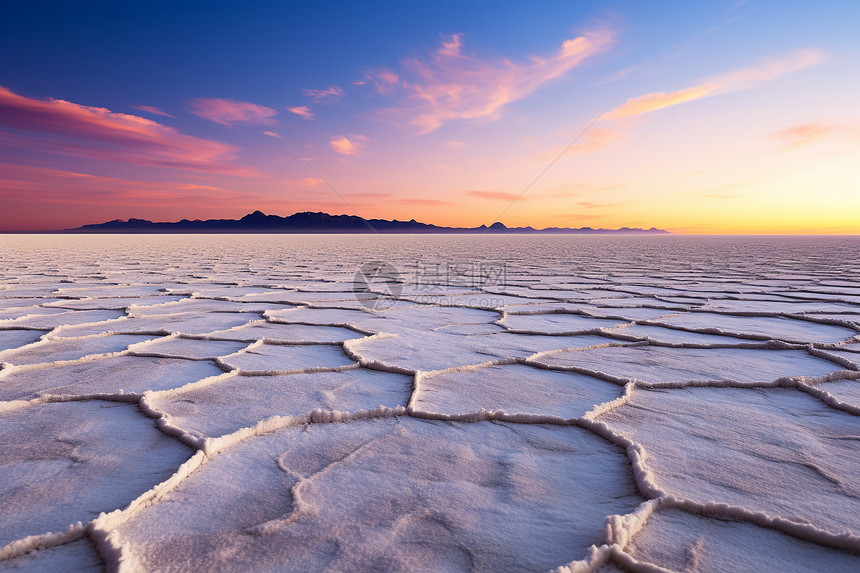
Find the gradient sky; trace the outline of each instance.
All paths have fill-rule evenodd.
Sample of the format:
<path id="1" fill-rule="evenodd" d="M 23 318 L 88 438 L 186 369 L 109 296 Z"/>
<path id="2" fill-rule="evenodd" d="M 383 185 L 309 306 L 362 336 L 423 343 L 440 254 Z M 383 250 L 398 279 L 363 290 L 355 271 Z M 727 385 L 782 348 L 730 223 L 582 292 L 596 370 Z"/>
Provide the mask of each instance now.
<path id="1" fill-rule="evenodd" d="M 255 209 L 282 215 L 308 210 L 473 227 L 499 220 L 510 226 L 658 227 L 681 233 L 860 233 L 860 1 L 593 2 L 459 2 L 6 2 L 0 15 L 0 230 L 58 229 L 114 219 L 237 218 Z"/>

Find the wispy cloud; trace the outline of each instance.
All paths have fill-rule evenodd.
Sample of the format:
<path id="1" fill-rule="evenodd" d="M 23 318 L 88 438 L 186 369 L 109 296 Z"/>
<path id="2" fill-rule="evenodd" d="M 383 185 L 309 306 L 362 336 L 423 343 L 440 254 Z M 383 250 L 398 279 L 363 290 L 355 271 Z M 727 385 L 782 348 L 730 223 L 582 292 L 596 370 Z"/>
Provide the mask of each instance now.
<path id="1" fill-rule="evenodd" d="M 669 92 L 654 92 L 635 98 L 630 99 L 624 104 L 605 115 L 606 119 L 621 119 L 639 115 L 700 99 L 717 95 L 750 89 L 788 74 L 817 64 L 824 59 L 824 53 L 814 50 L 799 50 L 778 59 L 771 60 L 755 67 L 740 69 L 706 79 L 694 86 L 685 89 Z"/>
<path id="2" fill-rule="evenodd" d="M 291 107 L 287 107 L 286 110 L 305 119 L 314 119 L 315 115 L 308 106 L 293 106 Z"/>
<path id="3" fill-rule="evenodd" d="M 353 205 L 360 204 L 364 205 L 366 203 L 357 203 L 357 201 L 363 202 L 369 201 L 368 205 L 377 205 L 383 201 L 387 204 L 418 205 L 425 206 L 448 206 L 458 204 L 454 201 L 433 198 L 411 197 L 403 197 L 389 193 L 377 192 L 354 192 L 346 195 Z"/>
<path id="4" fill-rule="evenodd" d="M 602 209 L 602 208 L 618 206 L 620 203 L 615 202 L 609 203 L 604 203 L 593 201 L 580 201 L 575 204 L 582 209 Z"/>
<path id="5" fill-rule="evenodd" d="M 462 33 L 458 33 L 450 36 L 447 41 L 443 41 L 441 46 L 436 53 L 441 56 L 459 56 L 462 45 Z"/>
<path id="6" fill-rule="evenodd" d="M 498 119 L 503 108 L 510 103 L 527 97 L 549 81 L 559 77 L 588 58 L 608 48 L 614 40 L 614 32 L 607 30 L 597 30 L 565 41 L 555 53 L 544 57 L 533 56 L 521 63 L 503 59 L 487 61 L 463 52 L 462 34 L 455 34 L 445 39 L 437 51 L 424 59 L 412 58 L 404 62 L 404 78 L 387 70 L 368 75 L 381 93 L 392 93 L 401 95 L 401 102 L 382 111 L 383 117 L 411 125 L 421 133 L 429 133 L 450 121 L 460 119 L 480 119 L 488 121 Z"/>
<path id="7" fill-rule="evenodd" d="M 350 135 L 350 138 L 341 135 L 330 141 L 330 145 L 335 152 L 345 155 L 358 155 L 363 147 L 363 143 L 368 139 L 366 137 L 359 135 Z"/>
<path id="8" fill-rule="evenodd" d="M 391 198 L 393 196 L 389 193 L 375 192 L 353 192 L 348 194 L 348 198 L 352 199 L 371 200 L 375 200 Z"/>
<path id="9" fill-rule="evenodd" d="M 364 79 L 354 82 L 353 85 L 365 85 L 372 84 L 376 89 L 378 93 L 385 95 L 393 93 L 397 87 L 402 87 L 404 84 L 398 74 L 388 68 L 382 68 L 370 73 L 366 73 Z"/>
<path id="10" fill-rule="evenodd" d="M 482 190 L 466 190 L 465 194 L 484 199 L 510 202 L 515 200 L 519 197 L 517 193 L 500 191 Z M 522 196 L 520 200 L 526 200 L 534 198 L 533 196 Z"/>
<path id="11" fill-rule="evenodd" d="M 546 197 L 556 199 L 569 199 L 574 197 L 591 196 L 608 191 L 612 191 L 624 187 L 625 183 L 616 183 L 613 185 L 603 185 L 599 186 L 587 185 L 570 185 L 565 188 L 557 189 L 544 193 L 537 194 L 540 197 Z"/>
<path id="12" fill-rule="evenodd" d="M 598 82 L 596 85 L 603 85 L 622 80 L 632 76 L 641 70 L 641 66 L 630 66 L 617 71 L 609 75 L 604 79 Z"/>
<path id="13" fill-rule="evenodd" d="M 520 197 L 518 193 L 499 191 L 469 190 L 464 192 L 465 194 L 489 200 L 508 202 L 516 201 L 525 201 L 537 199 L 541 199 L 562 198 L 570 195 L 555 193 L 548 193 L 529 195 L 524 195 Z M 579 201 L 574 203 L 578 207 L 584 209 L 597 209 L 619 205 L 619 203 L 613 202 L 583 201 Z M 599 191 L 599 188 L 592 191 Z"/>
<path id="14" fill-rule="evenodd" d="M 827 141 L 860 141 L 860 126 L 851 121 L 831 122 L 818 121 L 794 125 L 771 134 L 772 137 L 781 141 L 789 148 L 795 149 Z"/>
<path id="15" fill-rule="evenodd" d="M 330 103 L 343 96 L 345 92 L 342 88 L 336 85 L 332 85 L 323 89 L 303 89 L 302 92 L 305 96 L 310 97 L 315 103 L 324 104 Z"/>
<path id="16" fill-rule="evenodd" d="M 438 206 L 447 206 L 454 205 L 457 203 L 452 201 L 432 198 L 400 198 L 396 202 L 408 205 Z"/>
<path id="17" fill-rule="evenodd" d="M 197 98 L 189 102 L 193 114 L 223 125 L 230 126 L 237 124 L 253 124 L 257 125 L 266 123 L 265 119 L 272 117 L 279 112 L 271 108 L 247 102 L 228 99 L 214 98 Z"/>
<path id="18" fill-rule="evenodd" d="M 26 165 L 1 164 L 5 175 L 1 179 L 4 190 L 10 193 L 9 199 L 16 198 L 74 204 L 87 203 L 133 205 L 156 199 L 167 203 L 184 198 L 199 197 L 201 192 L 210 198 L 223 192 L 228 196 L 233 195 L 221 187 L 189 183 L 165 181 L 139 181 Z"/>
<path id="19" fill-rule="evenodd" d="M 600 213 L 584 214 L 580 212 L 574 213 L 567 213 L 559 214 L 555 215 L 556 218 L 561 219 L 569 220 L 586 221 L 600 219 L 604 219 L 610 216 L 609 214 Z M 628 226 L 634 224 L 636 223 L 628 223 Z"/>
<path id="20" fill-rule="evenodd" d="M 0 142 L 42 152 L 48 152 L 142 165 L 248 175 L 254 175 L 252 170 L 229 164 L 239 148 L 222 143 L 186 135 L 174 128 L 162 125 L 152 120 L 128 114 L 113 112 L 104 108 L 84 106 L 60 99 L 36 99 L 18 95 L 0 86 L 0 126 L 43 135 L 36 137 L 19 133 L 0 133 Z"/>
<path id="21" fill-rule="evenodd" d="M 324 180 L 316 178 L 305 178 L 297 180 L 287 180 L 283 183 L 288 186 L 307 187 L 314 187 L 320 184 L 324 183 Z"/>
<path id="22" fill-rule="evenodd" d="M 712 85 L 701 85 L 673 92 L 656 92 L 628 100 L 625 104 L 603 116 L 608 119 L 620 119 L 651 112 L 717 94 Z"/>
<path id="23" fill-rule="evenodd" d="M 623 187 L 626 183 L 617 183 L 615 184 L 598 186 L 583 184 L 571 184 L 561 188 L 557 188 L 548 192 L 540 194 L 541 196 L 559 199 L 578 197 L 585 195 L 591 195 L 602 192 L 614 190 Z"/>
<path id="24" fill-rule="evenodd" d="M 132 105 L 131 107 L 147 113 L 173 118 L 174 116 L 154 106 L 142 105 Z"/>

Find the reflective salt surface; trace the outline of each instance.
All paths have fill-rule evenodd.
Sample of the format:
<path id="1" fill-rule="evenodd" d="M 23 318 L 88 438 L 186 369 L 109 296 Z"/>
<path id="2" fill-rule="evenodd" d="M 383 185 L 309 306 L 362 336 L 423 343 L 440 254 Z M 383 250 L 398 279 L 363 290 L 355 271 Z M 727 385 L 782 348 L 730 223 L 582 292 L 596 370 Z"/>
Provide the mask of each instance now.
<path id="1" fill-rule="evenodd" d="M 860 240 L 853 238 L 334 236 L 173 236 L 0 236 L 0 570 L 151 570 L 620 571 L 860 571 Z"/>

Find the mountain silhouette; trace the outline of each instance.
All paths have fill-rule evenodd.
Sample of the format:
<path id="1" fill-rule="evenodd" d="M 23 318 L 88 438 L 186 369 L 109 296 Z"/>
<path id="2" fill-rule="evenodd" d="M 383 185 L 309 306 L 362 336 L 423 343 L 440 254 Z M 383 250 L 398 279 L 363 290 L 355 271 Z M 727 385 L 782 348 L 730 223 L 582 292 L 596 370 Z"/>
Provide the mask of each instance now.
<path id="1" fill-rule="evenodd" d="M 530 227 L 508 227 L 500 222 L 472 228 L 440 226 L 418 222 L 414 219 L 407 221 L 376 219 L 366 219 L 353 215 L 332 215 L 320 212 L 302 212 L 287 216 L 269 215 L 257 210 L 239 219 L 223 219 L 193 220 L 185 219 L 175 222 L 154 222 L 143 219 L 131 218 L 127 220 L 118 219 L 102 223 L 85 225 L 63 231 L 71 233 L 290 233 L 401 233 L 409 234 L 442 233 L 545 234 L 670 234 L 666 231 L 654 228 L 647 229 L 623 227 L 619 229 L 609 229 L 585 227 L 577 228 L 561 228 L 555 227 L 540 229 Z"/>

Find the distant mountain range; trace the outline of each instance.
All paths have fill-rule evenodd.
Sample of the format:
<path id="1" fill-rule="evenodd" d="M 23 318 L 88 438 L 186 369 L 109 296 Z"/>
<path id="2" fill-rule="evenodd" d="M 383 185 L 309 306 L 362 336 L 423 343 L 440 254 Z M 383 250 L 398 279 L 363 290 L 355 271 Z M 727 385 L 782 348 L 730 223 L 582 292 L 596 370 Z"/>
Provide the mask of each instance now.
<path id="1" fill-rule="evenodd" d="M 412 219 L 408 221 L 377 219 L 366 219 L 352 215 L 331 215 L 319 212 L 302 212 L 287 216 L 267 215 L 258 210 L 239 219 L 182 220 L 177 222 L 154 222 L 142 219 L 115 220 L 97 224 L 90 224 L 63 231 L 70 233 L 389 233 L 419 234 L 432 233 L 449 233 L 476 234 L 480 233 L 531 234 L 670 234 L 666 231 L 654 228 L 647 229 L 623 227 L 619 229 L 595 229 L 590 227 L 572 228 L 553 227 L 542 229 L 530 227 L 507 227 L 499 222 L 474 228 L 446 227 L 422 223 Z"/>

